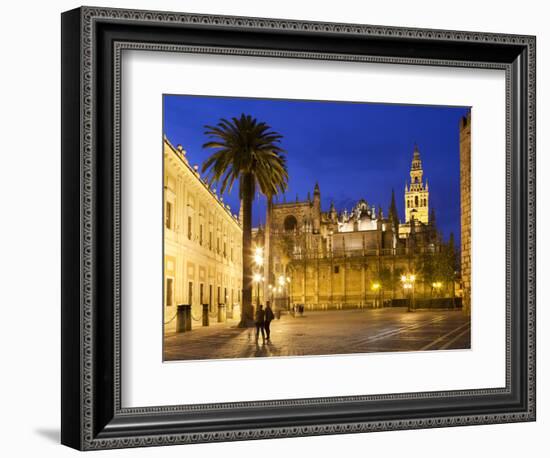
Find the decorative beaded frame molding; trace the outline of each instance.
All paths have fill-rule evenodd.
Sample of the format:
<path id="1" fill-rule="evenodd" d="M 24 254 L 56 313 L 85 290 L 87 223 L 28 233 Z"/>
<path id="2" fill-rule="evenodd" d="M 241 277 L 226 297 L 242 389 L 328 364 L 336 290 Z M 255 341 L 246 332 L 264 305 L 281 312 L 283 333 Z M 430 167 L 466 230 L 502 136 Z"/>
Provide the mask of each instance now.
<path id="1" fill-rule="evenodd" d="M 61 442 L 83 450 L 253 439 L 390 430 L 527 421 L 535 420 L 535 38 L 531 36 L 373 26 L 240 17 L 219 16 L 82 7 L 80 11 L 80 126 L 80 192 L 79 237 L 81 250 L 80 263 L 79 362 L 80 385 L 78 389 L 79 406 L 68 406 L 66 402 L 62 412 L 78 409 L 79 427 L 63 434 L 69 427 L 63 423 Z M 205 25 L 211 28 L 294 31 L 309 33 L 330 33 L 364 37 L 388 37 L 455 42 L 490 43 L 525 46 L 527 62 L 527 153 L 526 175 L 527 185 L 527 269 L 526 282 L 527 312 L 526 333 L 528 342 L 526 368 L 526 407 L 523 411 L 483 415 L 458 415 L 404 419 L 261 428 L 243 428 L 211 432 L 167 433 L 113 437 L 102 437 L 95 422 L 96 397 L 94 363 L 95 296 L 94 243 L 96 239 L 95 209 L 98 204 L 95 186 L 94 142 L 95 134 L 95 89 L 98 83 L 94 81 L 95 27 L 97 21 L 110 21 L 131 24 L 162 24 Z M 511 377 L 511 301 L 509 280 L 511 276 L 511 160 L 512 151 L 511 124 L 511 64 L 435 59 L 423 59 L 345 54 L 205 46 L 186 46 L 163 43 L 115 42 L 114 57 L 113 155 L 114 207 L 113 250 L 114 263 L 113 296 L 115 305 L 113 323 L 114 341 L 113 362 L 114 366 L 113 389 L 115 415 L 121 417 L 133 415 L 149 415 L 249 408 L 322 405 L 358 401 L 442 398 L 461 395 L 466 399 L 475 395 L 510 393 Z M 123 50 L 139 50 L 238 55 L 401 64 L 500 69 L 506 71 L 506 159 L 507 163 L 506 258 L 507 289 L 506 294 L 506 387 L 491 389 L 303 399 L 138 408 L 121 408 L 120 295 L 120 131 L 121 55 Z"/>

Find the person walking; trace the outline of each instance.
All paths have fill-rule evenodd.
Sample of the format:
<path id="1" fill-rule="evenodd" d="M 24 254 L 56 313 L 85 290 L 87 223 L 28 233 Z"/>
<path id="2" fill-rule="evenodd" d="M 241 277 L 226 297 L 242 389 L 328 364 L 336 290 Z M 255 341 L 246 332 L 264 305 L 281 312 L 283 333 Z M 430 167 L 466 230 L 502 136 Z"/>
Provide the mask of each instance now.
<path id="1" fill-rule="evenodd" d="M 256 334 L 255 336 L 257 344 L 259 337 L 260 330 L 261 331 L 262 337 L 263 342 L 265 342 L 265 310 L 264 312 L 263 307 L 260 303 L 257 310 L 255 314 L 255 318 Z"/>
<path id="2" fill-rule="evenodd" d="M 270 341 L 270 324 L 271 322 L 275 317 L 269 301 L 267 301 L 266 304 L 265 316 L 264 320 L 265 324 L 264 324 L 266 335 L 267 342 L 268 341 Z"/>

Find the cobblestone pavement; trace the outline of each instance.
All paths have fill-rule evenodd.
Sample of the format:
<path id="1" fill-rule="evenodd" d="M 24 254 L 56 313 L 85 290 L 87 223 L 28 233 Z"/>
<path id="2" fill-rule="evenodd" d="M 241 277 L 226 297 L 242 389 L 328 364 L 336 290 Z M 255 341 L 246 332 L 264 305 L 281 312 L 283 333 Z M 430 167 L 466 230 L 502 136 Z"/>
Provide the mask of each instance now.
<path id="1" fill-rule="evenodd" d="M 405 309 L 397 308 L 380 309 L 305 312 L 303 317 L 282 316 L 280 320 L 274 320 L 271 325 L 271 341 L 263 343 L 261 335 L 257 344 L 253 328 L 238 328 L 236 322 L 217 324 L 207 327 L 197 326 L 190 332 L 178 334 L 173 333 L 164 337 L 164 361 L 285 356 L 341 354 L 358 353 L 419 351 L 463 349 L 470 349 L 470 319 L 460 311 L 448 310 L 419 310 L 409 313 Z"/>

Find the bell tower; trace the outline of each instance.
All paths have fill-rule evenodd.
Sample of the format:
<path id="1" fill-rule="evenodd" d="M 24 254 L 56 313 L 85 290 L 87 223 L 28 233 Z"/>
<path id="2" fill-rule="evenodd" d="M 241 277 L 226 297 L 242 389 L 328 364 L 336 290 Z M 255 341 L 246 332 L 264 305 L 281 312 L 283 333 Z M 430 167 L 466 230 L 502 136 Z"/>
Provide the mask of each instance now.
<path id="1" fill-rule="evenodd" d="M 410 185 L 405 184 L 405 207 L 406 223 L 409 223 L 414 215 L 414 221 L 428 224 L 429 220 L 429 200 L 428 183 L 423 183 L 423 174 L 422 163 L 420 157 L 420 153 L 415 143 L 410 172 Z"/>

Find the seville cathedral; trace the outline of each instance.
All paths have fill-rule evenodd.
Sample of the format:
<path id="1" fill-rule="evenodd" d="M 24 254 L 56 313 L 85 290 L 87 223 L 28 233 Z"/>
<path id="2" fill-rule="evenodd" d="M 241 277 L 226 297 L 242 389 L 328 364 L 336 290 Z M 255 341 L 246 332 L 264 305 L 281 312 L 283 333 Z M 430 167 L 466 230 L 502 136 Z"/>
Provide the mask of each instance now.
<path id="1" fill-rule="evenodd" d="M 397 211 L 394 192 L 388 197 L 389 205 L 387 212 L 361 198 L 351 210 L 337 210 L 333 203 L 327 212 L 321 209 L 321 187 L 316 183 L 313 192 L 313 199 L 309 194 L 306 200 L 273 204 L 271 222 L 271 241 L 272 265 L 269 269 L 275 279 L 284 278 L 285 282 L 275 282 L 271 289 L 271 296 L 275 303 L 281 305 L 286 301 L 291 304 L 299 303 L 305 305 L 306 309 L 341 308 L 349 306 L 379 306 L 383 300 L 403 298 L 405 293 L 400 282 L 401 276 L 415 272 L 418 255 L 425 253 L 437 253 L 442 249 L 443 241 L 437 229 L 434 211 L 429 212 L 429 193 L 428 182 L 424 179 L 420 151 L 415 144 L 410 171 L 410 179 L 404 189 L 405 220 L 401 222 Z M 432 284 L 424 285 L 420 278 L 416 279 L 417 296 L 432 294 Z M 262 243 L 264 229 L 260 228 L 256 233 L 258 244 Z"/>

